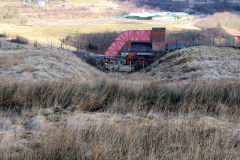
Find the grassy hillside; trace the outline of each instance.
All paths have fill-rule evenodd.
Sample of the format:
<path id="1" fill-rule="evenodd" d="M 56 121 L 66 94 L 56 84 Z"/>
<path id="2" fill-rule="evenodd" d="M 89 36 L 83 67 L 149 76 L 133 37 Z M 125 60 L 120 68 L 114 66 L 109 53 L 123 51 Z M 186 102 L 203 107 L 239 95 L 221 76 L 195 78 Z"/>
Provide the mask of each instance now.
<path id="1" fill-rule="evenodd" d="M 46 44 L 47 40 L 52 41 L 55 46 L 59 47 L 60 43 L 59 39 L 65 38 L 67 35 L 71 35 L 91 33 L 113 31 L 118 32 L 131 29 L 150 29 L 153 27 L 166 27 L 170 30 L 197 29 L 190 21 L 165 22 L 160 20 L 150 21 L 143 21 L 124 19 L 118 19 L 113 17 L 133 12 L 142 12 L 143 8 L 139 8 L 129 2 L 119 2 L 107 0 L 95 1 L 76 1 L 57 2 L 55 1 L 46 7 L 41 8 L 34 3 L 29 3 L 21 2 L 15 3 L 4 0 L 0 2 L 0 33 L 5 32 L 11 37 L 18 35 L 25 37 L 33 41 L 38 40 L 39 43 Z M 56 4 L 71 4 L 75 2 L 75 7 L 66 8 L 56 7 Z M 154 11 L 150 9 L 146 9 L 146 11 Z"/>
<path id="2" fill-rule="evenodd" d="M 1 79 L 16 79 L 29 80 L 29 81 L 33 80 L 54 79 L 71 78 L 75 77 L 80 79 L 84 81 L 98 77 L 104 76 L 105 74 L 84 62 L 76 56 L 66 50 L 53 48 L 54 49 L 41 47 L 34 48 L 33 45 L 20 45 L 18 48 L 17 44 L 12 43 L 2 40 L 1 41 L 2 47 L 5 47 L 0 49 L 0 68 Z"/>
<path id="3" fill-rule="evenodd" d="M 0 19 L 0 36 L 7 36 L 0 39 L 0 159 L 40 159 L 56 160 L 67 159 L 118 160 L 193 159 L 240 159 L 240 58 L 240 51 L 232 48 L 221 48 L 204 46 L 187 48 L 170 53 L 159 59 L 152 65 L 140 72 L 130 74 L 112 73 L 104 73 L 89 65 L 67 50 L 60 48 L 60 41 L 64 38 L 74 39 L 71 43 L 82 41 L 89 43 L 110 43 L 110 38 L 105 42 L 104 38 L 110 33 L 103 34 L 98 32 L 113 31 L 117 32 L 129 29 L 150 29 L 154 27 L 168 27 L 168 41 L 175 42 L 177 37 L 184 42 L 188 42 L 193 33 L 210 43 L 212 34 L 216 34 L 216 40 L 224 35 L 226 39 L 229 35 L 219 29 L 192 31 L 198 29 L 190 22 L 135 21 L 131 20 L 114 19 L 113 16 L 125 13 L 143 11 L 129 2 L 85 0 L 67 0 L 60 3 L 73 3 L 80 4 L 80 8 L 75 9 L 49 8 L 40 8 L 33 4 L 28 4 L 21 2 L 14 4 L 16 0 L 1 0 L 0 5 L 0 16 L 8 14 L 7 18 Z M 17 44 L 6 41 L 15 38 L 16 34 L 31 40 L 29 44 Z M 52 6 L 59 3 L 59 1 L 53 1 Z M 79 37 L 70 36 L 84 34 Z M 175 32 L 186 29 L 188 31 Z M 32 45 L 37 41 L 39 45 Z M 91 33 L 100 33 L 95 35 Z"/>
<path id="4" fill-rule="evenodd" d="M 191 1 L 185 0 L 180 0 L 182 1 L 176 0 L 170 0 L 172 1 L 166 0 L 160 0 L 162 1 L 156 0 L 133 0 L 132 2 L 139 6 L 146 5 L 155 8 L 157 7 L 163 10 L 178 11 L 186 11 L 194 13 L 196 12 L 209 13 L 219 12 L 226 11 L 238 11 L 240 7 L 240 3 L 238 1 L 230 0 L 217 0 L 219 1 L 213 0 L 204 1 L 194 0 L 189 0 Z"/>
<path id="5" fill-rule="evenodd" d="M 224 12 L 222 13 L 216 13 L 212 15 L 210 15 L 202 19 L 196 23 L 196 26 L 202 28 L 222 27 L 223 28 L 227 31 L 231 33 L 236 33 L 240 31 L 240 16 L 239 14 L 235 14 L 230 12 Z"/>
<path id="6" fill-rule="evenodd" d="M 128 75 L 111 74 L 107 75 L 86 64 L 75 56 L 64 50 L 39 47 L 35 48 L 30 45 L 18 45 L 2 40 L 4 48 L 0 49 L 0 157 L 4 159 L 105 159 L 216 159 L 238 159 L 240 155 L 240 132 L 239 119 L 240 109 L 239 105 L 240 81 L 234 77 L 239 77 L 239 50 L 224 48 L 197 47 L 180 50 L 169 54 L 151 66 L 154 72 L 149 72 L 145 74 L 136 73 Z M 192 81 L 173 81 L 173 79 L 181 78 L 183 72 L 189 72 L 184 74 Z M 193 72 L 186 70 L 186 66 L 193 67 L 193 63 L 202 66 Z M 161 80 L 157 81 L 151 78 L 164 78 L 165 74 L 174 76 L 171 80 Z M 224 75 L 217 77 L 212 73 L 218 73 L 218 70 Z M 229 79 L 222 79 L 227 75 Z M 167 63 L 162 62 L 164 58 Z M 209 79 L 205 80 L 207 74 Z"/>
<path id="7" fill-rule="evenodd" d="M 210 47 L 201 46 L 199 47 L 195 47 L 187 48 L 173 52 L 161 58 L 149 67 L 144 70 L 147 75 L 155 77 L 157 79 L 169 79 L 173 80 L 180 79 L 220 79 L 224 78 L 229 79 L 239 79 L 240 75 L 240 69 L 239 71 L 240 66 L 239 61 L 240 52 L 238 49 Z"/>

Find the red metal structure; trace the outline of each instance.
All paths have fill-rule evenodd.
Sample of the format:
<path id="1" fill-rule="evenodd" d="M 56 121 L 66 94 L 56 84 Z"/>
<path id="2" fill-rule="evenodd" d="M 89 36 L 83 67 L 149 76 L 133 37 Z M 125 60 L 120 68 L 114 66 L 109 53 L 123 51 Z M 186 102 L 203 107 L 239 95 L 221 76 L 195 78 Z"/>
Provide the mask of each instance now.
<path id="1" fill-rule="evenodd" d="M 132 42 L 151 42 L 152 40 L 152 30 L 129 30 L 121 33 L 119 35 L 106 51 L 105 54 L 105 56 L 117 56 L 118 54 L 127 42 L 131 41 Z"/>

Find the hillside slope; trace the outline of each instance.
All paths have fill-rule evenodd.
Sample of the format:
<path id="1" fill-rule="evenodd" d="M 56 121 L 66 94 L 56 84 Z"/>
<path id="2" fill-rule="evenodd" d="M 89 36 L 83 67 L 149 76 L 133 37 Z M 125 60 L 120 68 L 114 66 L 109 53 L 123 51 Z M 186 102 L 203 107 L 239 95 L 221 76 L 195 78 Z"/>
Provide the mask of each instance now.
<path id="1" fill-rule="evenodd" d="M 82 80 L 86 80 L 97 77 L 104 74 L 98 70 L 84 62 L 79 58 L 66 50 L 53 48 L 53 49 L 49 48 L 45 48 L 41 47 L 35 48 L 29 45 L 23 45 L 17 48 L 16 44 L 5 41 L 4 44 L 5 48 L 0 48 L 0 75 L 1 79 L 39 80 L 40 79 L 49 79 L 72 78 L 77 78 Z"/>
<path id="2" fill-rule="evenodd" d="M 158 7 L 161 9 L 173 11 L 187 11 L 194 12 L 211 13 L 225 11 L 238 11 L 240 6 L 240 2 L 236 0 L 209 0 L 205 1 L 201 0 L 160 0 L 162 1 L 156 0 L 132 0 L 132 2 L 140 6 L 145 5 L 147 5 L 154 8 L 157 7 Z"/>
<path id="3" fill-rule="evenodd" d="M 227 78 L 231 79 L 240 78 L 240 50 L 229 48 L 222 48 L 202 46 L 200 47 L 195 47 L 187 48 L 170 53 L 166 55 L 158 60 L 153 64 L 144 70 L 143 72 L 146 72 L 147 75 L 152 76 L 157 79 L 169 79 L 173 80 L 186 79 L 216 79 Z"/>

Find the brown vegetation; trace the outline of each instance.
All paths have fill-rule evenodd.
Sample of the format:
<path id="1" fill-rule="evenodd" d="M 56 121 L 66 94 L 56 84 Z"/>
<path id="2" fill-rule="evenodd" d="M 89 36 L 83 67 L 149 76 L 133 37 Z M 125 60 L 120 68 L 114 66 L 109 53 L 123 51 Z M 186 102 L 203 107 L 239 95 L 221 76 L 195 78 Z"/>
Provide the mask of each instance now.
<path id="1" fill-rule="evenodd" d="M 107 49 L 115 39 L 118 35 L 118 33 L 116 32 L 107 32 L 103 33 L 86 34 L 82 34 L 77 36 L 67 36 L 64 42 L 78 49 L 85 50 L 94 53 L 100 54 L 104 54 Z"/>
<path id="2" fill-rule="evenodd" d="M 175 32 L 168 32 L 167 37 L 167 42 L 171 44 L 179 43 L 180 44 L 199 45 L 207 45 L 226 46 L 232 46 L 233 44 L 232 40 L 232 36 L 227 33 L 224 29 L 217 27 L 213 28 L 209 28 L 200 30 L 190 30 Z"/>
<path id="3" fill-rule="evenodd" d="M 16 65 L 21 64 L 23 63 L 27 56 L 27 55 L 16 54 L 6 55 L 1 55 L 0 53 L 0 67 L 1 69 L 5 69 L 10 68 Z"/>
<path id="4" fill-rule="evenodd" d="M 240 50 L 226 47 L 199 46 L 197 47 L 190 47 L 175 51 L 167 54 L 159 59 L 147 68 L 143 70 L 144 73 L 157 79 L 166 79 L 171 80 L 188 79 L 193 80 L 193 79 L 197 80 L 202 79 L 239 79 L 240 77 L 240 69 L 239 71 L 240 65 L 239 60 Z"/>
<path id="5" fill-rule="evenodd" d="M 88 80 L 95 76 L 98 77 L 104 76 L 104 73 L 90 65 L 89 65 L 83 61 L 75 55 L 63 49 L 37 47 L 33 45 L 23 45 L 19 46 L 18 44 L 12 43 L 1 39 L 2 44 L 2 48 L 0 50 L 0 69 L 1 79 L 5 78 L 7 79 L 30 80 L 49 79 L 53 78 L 56 79 L 67 78 L 71 78 L 75 77 L 84 80 Z"/>
<path id="6" fill-rule="evenodd" d="M 1 49 L 0 55 L 3 56 L 0 68 L 1 77 L 0 82 L 0 158 L 5 159 L 47 159 L 51 160 L 60 159 L 189 159 L 238 159 L 240 147 L 240 130 L 239 125 L 240 81 L 231 79 L 224 79 L 216 81 L 207 80 L 188 82 L 190 81 L 155 81 L 149 82 L 151 78 L 139 73 L 127 75 L 104 74 L 88 65 L 73 55 L 60 49 L 34 48 L 24 44 L 22 48 L 10 49 Z M 196 55 L 191 53 L 191 59 L 187 57 L 180 57 L 184 54 L 174 52 L 169 54 L 167 61 L 177 65 L 185 64 L 193 60 Z M 230 51 L 238 56 L 238 50 L 223 48 L 218 49 L 209 47 L 210 51 L 214 50 L 221 51 L 222 57 L 226 51 Z M 208 47 L 200 47 L 201 54 L 209 51 Z M 8 77 L 14 76 L 17 78 L 10 80 L 4 80 L 3 76 Z M 213 55 L 208 52 L 206 58 L 213 60 Z M 18 56 L 23 56 L 21 61 L 13 60 Z M 24 80 L 20 80 L 22 76 L 26 76 Z M 28 78 L 30 73 L 34 78 Z M 195 48 L 188 48 L 192 52 Z M 236 67 L 236 75 L 239 67 Z"/>
<path id="7" fill-rule="evenodd" d="M 240 15 L 228 12 L 225 12 L 221 13 L 216 13 L 212 15 L 210 15 L 202 19 L 196 23 L 196 26 L 202 28 L 207 28 L 220 27 L 224 28 L 227 27 L 229 29 L 234 29 L 239 31 L 240 29 Z"/>
<path id="8" fill-rule="evenodd" d="M 0 106 L 4 109 L 13 108 L 20 109 L 24 107 L 32 107 L 36 106 L 44 108 L 56 105 L 65 108 L 71 108 L 89 111 L 106 111 L 122 113 L 126 113 L 130 112 L 134 113 L 141 112 L 148 112 L 152 110 L 157 111 L 169 111 L 173 112 L 182 111 L 190 111 L 199 110 L 205 113 L 212 113 L 217 114 L 219 105 L 223 105 L 228 106 L 230 110 L 234 112 L 237 107 L 240 103 L 239 95 L 240 93 L 240 86 L 239 82 L 211 82 L 207 83 L 205 82 L 185 83 L 162 83 L 160 82 L 143 85 L 143 87 L 124 87 L 121 83 L 103 81 L 92 84 L 82 83 L 75 81 L 66 80 L 66 82 L 60 81 L 45 81 L 37 83 L 23 82 L 18 82 L 12 83 L 2 81 L 0 85 Z"/>
<path id="9" fill-rule="evenodd" d="M 19 36 L 18 35 L 15 39 L 11 39 L 10 42 L 21 44 L 29 44 L 29 40 L 23 37 Z"/>
<path id="10" fill-rule="evenodd" d="M 110 82 L 106 81 L 99 82 L 92 84 L 87 83 L 83 84 L 77 80 L 73 81 L 57 82 L 49 81 L 33 83 L 29 82 L 0 82 L 0 104 L 3 110 L 8 110 L 10 116 L 1 113 L 2 124 L 0 129 L 5 130 L 5 134 L 0 131 L 1 135 L 0 156 L 5 158 L 22 159 L 102 159 L 175 159 L 181 158 L 196 159 L 231 159 L 239 159 L 240 141 L 239 121 L 240 87 L 240 82 L 229 82 L 225 81 L 211 82 L 178 82 L 172 83 L 158 82 L 146 84 L 142 86 L 135 86 L 126 87 L 127 84 L 115 81 Z M 20 111 L 18 116 L 11 111 Z M 92 112 L 93 113 L 82 113 L 81 110 Z M 97 113 L 97 111 L 107 112 L 109 113 Z M 43 107 L 47 109 L 41 109 Z"/>

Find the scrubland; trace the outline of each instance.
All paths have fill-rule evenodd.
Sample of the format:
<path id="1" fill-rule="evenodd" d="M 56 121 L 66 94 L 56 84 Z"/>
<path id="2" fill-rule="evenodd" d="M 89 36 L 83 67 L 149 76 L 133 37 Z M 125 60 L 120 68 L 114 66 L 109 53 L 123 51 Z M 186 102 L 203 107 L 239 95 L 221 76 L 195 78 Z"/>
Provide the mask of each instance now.
<path id="1" fill-rule="evenodd" d="M 0 49 L 0 64 L 1 70 L 0 68 L 1 79 L 5 79 L 32 80 L 54 79 L 69 78 L 74 78 L 72 77 L 78 78 L 83 81 L 91 78 L 95 76 L 101 77 L 104 76 L 104 73 L 89 65 L 85 63 L 80 59 L 69 51 L 60 48 L 40 47 L 35 47 L 32 45 L 22 45 L 18 46 L 17 44 L 11 43 L 7 41 L 1 40 L 3 49 Z"/>
<path id="2" fill-rule="evenodd" d="M 215 13 L 197 21 L 195 25 L 198 27 L 203 28 L 209 28 L 216 27 L 223 28 L 230 33 L 234 33 L 239 32 L 240 28 L 240 18 L 239 14 L 235 13 L 227 12 L 222 12 L 220 13 Z"/>
<path id="3" fill-rule="evenodd" d="M 92 83 L 82 83 L 77 79 L 73 80 L 61 81 L 22 82 L 18 81 L 11 82 L 1 81 L 0 86 L 1 126 L 1 136 L 0 153 L 1 157 L 16 159 L 238 159 L 240 151 L 239 99 L 240 85 L 239 81 L 234 82 L 225 80 L 219 81 L 174 82 L 170 83 L 164 82 L 157 82 L 144 84 L 141 86 L 118 81 L 99 81 Z"/>
<path id="4" fill-rule="evenodd" d="M 187 80 L 177 79 L 166 79 L 143 73 L 135 73 L 127 75 L 111 74 L 102 73 L 70 53 L 61 49 L 53 49 L 41 47 L 36 48 L 26 45 L 15 46 L 9 42 L 5 42 L 6 48 L 1 49 L 0 76 L 0 158 L 5 159 L 108 159 L 240 159 L 240 107 L 240 82 L 236 77 L 239 72 L 231 73 L 231 77 L 214 79 L 215 77 L 194 79 L 190 76 Z M 217 62 L 212 51 L 216 51 L 223 59 L 232 58 L 231 65 L 238 65 L 238 50 L 227 48 L 194 47 L 174 52 L 164 57 L 168 59 L 169 64 L 176 64 L 181 57 L 191 56 L 196 58 L 195 50 L 207 54 L 201 55 L 207 59 L 212 56 L 212 60 Z M 210 63 L 220 67 L 221 62 L 218 58 L 218 63 Z M 203 73 L 209 68 L 201 68 Z M 11 44 L 12 50 L 6 46 Z M 188 55 L 187 49 L 192 51 Z M 223 53 L 228 54 L 224 58 Z M 189 66 L 193 64 L 189 61 Z"/>
<path id="5" fill-rule="evenodd" d="M 239 60 L 240 62 L 240 53 L 239 49 L 235 49 L 226 47 L 218 48 L 220 47 L 204 46 L 200 46 L 198 47 L 191 47 L 182 49 L 168 54 L 164 56 L 147 68 L 142 71 L 148 75 L 154 77 L 157 79 L 175 80 L 188 79 L 186 80 L 192 79 L 196 80 L 201 79 L 240 79 L 240 71 L 239 69 L 240 65 Z"/>
<path id="6" fill-rule="evenodd" d="M 158 60 L 143 71 L 126 75 L 112 73 L 108 74 L 102 72 L 91 66 L 68 51 L 60 48 L 53 48 L 49 45 L 51 41 L 58 41 L 68 35 L 74 35 L 85 33 L 112 31 L 120 31 L 130 29 L 149 29 L 153 27 L 166 26 L 168 30 L 197 29 L 192 23 L 168 24 L 156 22 L 143 22 L 115 20 L 106 16 L 120 15 L 124 12 L 128 12 L 130 7 L 132 12 L 142 10 L 125 2 L 125 8 L 115 4 L 112 8 L 109 2 L 101 7 L 99 3 L 93 5 L 91 1 L 85 0 L 81 9 L 63 10 L 58 9 L 52 10 L 36 8 L 31 5 L 24 6 L 20 3 L 15 4 L 15 8 L 7 2 L 0 1 L 1 12 L 6 14 L 9 8 L 8 19 L 1 22 L 1 33 L 6 33 L 8 37 L 19 35 L 30 38 L 31 42 L 36 40 L 48 43 L 44 47 L 40 45 L 34 48 L 32 44 L 26 45 L 11 43 L 5 39 L 1 39 L 0 59 L 0 159 L 47 159 L 51 160 L 62 159 L 152 159 L 240 159 L 240 111 L 239 50 L 228 48 L 204 47 L 193 47 L 170 53 Z M 68 0 L 67 3 L 80 2 L 76 0 Z M 199 23 L 198 27 L 204 28 Z"/>

